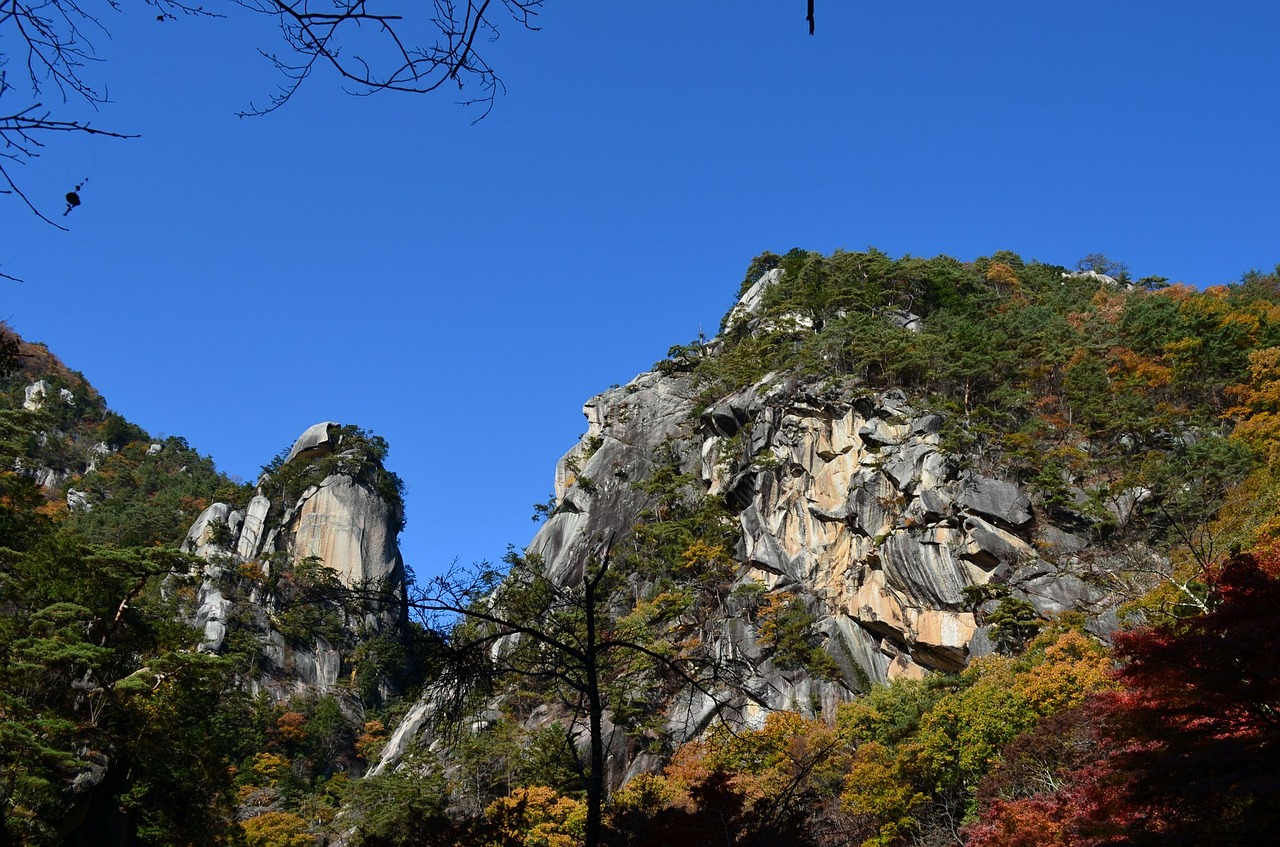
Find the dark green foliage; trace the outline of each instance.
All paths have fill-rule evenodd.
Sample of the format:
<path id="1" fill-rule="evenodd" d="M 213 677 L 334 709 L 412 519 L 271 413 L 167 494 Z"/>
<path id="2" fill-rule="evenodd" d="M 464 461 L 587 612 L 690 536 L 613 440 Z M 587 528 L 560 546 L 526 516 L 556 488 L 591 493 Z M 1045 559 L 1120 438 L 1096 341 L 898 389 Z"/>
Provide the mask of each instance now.
<path id="1" fill-rule="evenodd" d="M 992 639 L 998 649 L 1010 654 L 1018 653 L 1040 630 L 1043 624 L 1034 606 L 1026 600 L 1009 596 L 1001 598 L 993 611 L 985 616 L 984 622 L 991 626 Z"/>
<path id="2" fill-rule="evenodd" d="M 842 678 L 839 666 L 822 648 L 814 628 L 816 619 L 800 598 L 795 597 L 767 622 L 769 628 L 761 627 L 762 639 L 772 647 L 771 659 L 783 670 L 795 670 L 806 669 L 821 679 L 838 680 Z"/>
<path id="3" fill-rule="evenodd" d="M 211 459 L 198 455 L 182 438 L 170 437 L 161 443 L 158 451 L 151 450 L 147 442 L 136 441 L 100 460 L 98 469 L 85 475 L 75 486 L 88 495 L 91 509 L 74 511 L 68 524 L 90 540 L 126 545 L 179 544 L 192 523 L 217 495 L 226 493 L 227 479 L 217 472 Z M 249 491 L 243 488 L 236 499 L 247 500 Z"/>
<path id="4" fill-rule="evenodd" d="M 433 761 L 425 762 L 411 758 L 393 771 L 374 777 L 353 781 L 344 797 L 345 805 L 356 813 L 355 830 L 350 843 L 355 847 L 454 847 L 459 844 L 479 844 L 480 840 L 471 834 L 472 824 L 448 817 L 445 802 L 449 795 L 449 785 L 439 765 Z"/>
<path id="5" fill-rule="evenodd" d="M 20 364 L 19 355 L 20 345 L 19 338 L 4 324 L 0 321 L 0 378 L 7 377 L 18 369 Z"/>
<path id="6" fill-rule="evenodd" d="M 231 685 L 233 671 L 230 660 L 194 652 L 196 634 L 179 623 L 179 608 L 162 594 L 160 586 L 188 567 L 184 556 L 158 548 L 112 548 L 86 545 L 69 531 L 47 524 L 25 551 L 0 550 L 0 571 L 5 603 L 0 622 L 0 764 L 1 833 L 22 843 L 54 843 L 63 819 L 76 808 L 85 828 L 120 827 L 144 844 L 166 844 L 183 835 L 184 843 L 218 844 L 231 814 L 229 764 L 236 759 L 240 736 L 228 729 L 240 723 L 244 703 Z M 93 767 L 102 769 L 101 803 L 67 791 L 70 781 Z M 199 804 L 189 802 L 193 790 L 203 798 Z"/>
<path id="7" fill-rule="evenodd" d="M 317 637 L 323 638 L 332 645 L 339 646 L 346 640 L 345 622 L 341 605 L 343 598 L 352 599 L 335 572 L 314 556 L 294 563 L 278 560 L 273 563 L 272 572 L 266 586 L 273 599 L 276 610 L 272 617 L 274 627 L 288 643 L 297 646 L 308 646 Z"/>

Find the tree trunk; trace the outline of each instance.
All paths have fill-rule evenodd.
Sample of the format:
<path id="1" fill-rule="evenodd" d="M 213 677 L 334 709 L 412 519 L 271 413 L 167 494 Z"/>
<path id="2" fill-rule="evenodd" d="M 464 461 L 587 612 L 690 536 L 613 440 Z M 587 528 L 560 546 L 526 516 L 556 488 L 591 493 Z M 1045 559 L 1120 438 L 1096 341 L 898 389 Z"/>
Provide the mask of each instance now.
<path id="1" fill-rule="evenodd" d="M 598 577 L 594 579 L 588 574 L 584 580 L 584 601 L 586 621 L 585 671 L 589 718 L 590 760 L 587 778 L 587 816 L 585 836 L 585 847 L 598 847 L 601 839 L 603 801 L 605 788 L 605 761 L 603 732 L 602 728 L 603 704 L 599 686 L 599 665 L 596 613 L 597 609 L 595 593 L 598 583 Z"/>

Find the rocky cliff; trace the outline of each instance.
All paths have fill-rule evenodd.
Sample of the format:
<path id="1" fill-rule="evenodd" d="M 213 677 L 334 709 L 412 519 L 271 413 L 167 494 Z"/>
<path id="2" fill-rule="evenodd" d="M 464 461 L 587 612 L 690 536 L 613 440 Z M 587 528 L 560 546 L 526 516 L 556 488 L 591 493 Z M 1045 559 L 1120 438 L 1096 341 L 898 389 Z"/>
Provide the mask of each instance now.
<path id="1" fill-rule="evenodd" d="M 334 688 L 343 672 L 353 673 L 352 653 L 361 643 L 380 638 L 400 640 L 405 620 L 405 573 L 396 538 L 403 520 L 398 491 L 377 483 L 388 478 L 378 453 L 367 450 L 367 436 L 356 429 L 325 421 L 310 427 L 259 481 L 256 493 L 243 510 L 222 502 L 210 505 L 193 524 L 181 548 L 206 560 L 198 591 L 194 623 L 204 631 L 204 650 L 219 652 L 234 621 L 255 634 L 264 663 L 250 685 L 265 687 L 279 701 L 306 689 L 324 692 Z M 329 617 L 330 626 L 313 631 L 290 632 L 280 621 L 293 604 L 316 603 Z M 304 570 L 310 583 L 299 586 L 300 563 L 323 566 Z"/>
<path id="2" fill-rule="evenodd" d="M 1101 550 L 1094 541 L 1124 523 L 1142 491 L 1124 490 L 1101 511 L 1066 502 L 1047 507 L 1041 495 L 1004 474 L 999 462 L 948 448 L 947 438 L 957 421 L 902 389 L 876 390 L 855 379 L 812 378 L 785 371 L 772 372 L 741 389 L 710 399 L 694 374 L 664 366 L 594 397 L 583 406 L 588 429 L 556 467 L 556 506 L 524 552 L 542 561 L 551 580 L 572 592 L 605 538 L 620 546 L 665 508 L 652 483 L 661 467 L 700 481 L 692 497 L 724 506 L 735 525 L 732 584 L 714 600 L 715 610 L 697 624 L 710 659 L 750 669 L 733 686 L 721 685 L 713 697 L 694 694 L 663 703 L 667 740 L 676 745 L 704 730 L 717 713 L 757 727 L 775 709 L 831 716 L 835 706 L 884 681 L 962 669 L 971 657 L 991 652 L 1011 635 L 988 620 L 1003 604 L 1042 617 L 1070 610 L 1083 613 L 1097 633 L 1112 630 L 1119 598 L 1105 589 L 1117 547 Z M 748 289 L 726 319 L 727 333 L 809 332 L 813 324 L 803 314 L 757 316 L 762 299 L 781 274 L 773 270 Z M 762 610 L 798 605 L 809 624 L 804 636 L 821 656 L 809 659 L 784 656 Z M 615 737 L 610 746 L 614 781 L 657 762 Z M 381 771 L 402 753 L 431 708 L 426 702 L 415 709 L 387 748 Z M 627 591 L 636 598 L 659 592 L 657 580 L 636 573 L 627 575 Z M 883 318 L 905 332 L 919 332 L 922 318 L 896 310 Z M 693 355 L 718 357 L 724 342 L 714 338 Z"/>

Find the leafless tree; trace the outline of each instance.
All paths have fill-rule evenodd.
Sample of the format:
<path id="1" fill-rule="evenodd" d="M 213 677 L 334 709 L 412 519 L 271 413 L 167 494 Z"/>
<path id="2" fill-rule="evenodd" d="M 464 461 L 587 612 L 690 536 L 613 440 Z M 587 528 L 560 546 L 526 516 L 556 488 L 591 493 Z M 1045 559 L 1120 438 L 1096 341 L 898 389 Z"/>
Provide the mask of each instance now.
<path id="1" fill-rule="evenodd" d="M 393 0 L 220 0 L 225 8 L 220 12 L 180 0 L 140 0 L 154 9 L 159 20 L 247 13 L 270 16 L 278 24 L 280 40 L 275 49 L 260 50 L 282 76 L 282 81 L 264 106 L 249 105 L 240 115 L 262 115 L 284 106 L 318 67 L 332 70 L 351 94 L 365 95 L 381 91 L 423 94 L 453 85 L 473 92 L 461 102 L 481 108 L 484 117 L 504 85 L 486 56 L 485 46 L 497 38 L 499 21 L 532 30 L 543 0 L 432 0 L 430 7 L 402 16 Z M 110 101 L 107 86 L 96 82 L 90 70 L 101 61 L 93 41 L 108 36 L 104 15 L 123 8 L 123 0 L 0 0 L 0 163 L 0 192 L 20 199 L 39 218 L 60 229 L 66 228 L 49 217 L 20 187 L 13 168 L 38 156 L 46 140 L 59 133 L 129 138 L 129 133 L 96 127 L 90 121 L 62 113 L 86 104 L 94 110 Z M 68 212 L 79 203 L 68 194 Z"/>

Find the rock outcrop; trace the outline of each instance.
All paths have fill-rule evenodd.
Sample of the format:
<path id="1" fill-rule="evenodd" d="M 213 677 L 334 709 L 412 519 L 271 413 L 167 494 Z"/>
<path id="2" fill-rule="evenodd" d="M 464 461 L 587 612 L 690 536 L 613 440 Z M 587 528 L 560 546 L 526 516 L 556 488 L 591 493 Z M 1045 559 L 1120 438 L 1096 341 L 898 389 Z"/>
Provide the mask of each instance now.
<path id="1" fill-rule="evenodd" d="M 556 467 L 558 506 L 527 549 L 543 558 L 552 577 L 569 586 L 577 581 L 600 539 L 624 537 L 653 503 L 640 492 L 660 453 L 703 479 L 705 496 L 723 498 L 740 523 L 737 588 L 757 582 L 767 592 L 788 592 L 800 598 L 813 616 L 826 653 L 843 669 L 843 680 L 778 669 L 749 616 L 727 609 L 713 640 L 717 651 L 760 658 L 740 705 L 749 720 L 773 709 L 822 710 L 867 688 L 871 683 L 961 669 L 973 654 L 989 651 L 990 638 L 980 621 L 984 585 L 995 583 L 1044 614 L 1070 609 L 1086 610 L 1103 629 L 1111 600 L 1087 580 L 1079 553 L 1090 545 L 1087 521 L 1056 523 L 1015 483 L 974 470 L 969 456 L 949 454 L 942 444 L 947 420 L 898 390 L 875 393 L 850 385 L 805 384 L 786 374 L 770 374 L 746 389 L 721 398 L 697 414 L 697 393 L 690 375 L 650 372 L 594 398 L 583 407 L 589 429 Z M 749 321 L 776 272 L 748 290 L 726 322 Z M 677 740 L 706 723 L 693 706 L 671 728 Z"/>
<path id="2" fill-rule="evenodd" d="M 738 531 L 733 581 L 699 635 L 712 662 L 749 666 L 749 673 L 711 695 L 690 690 L 665 706 L 667 740 L 676 745 L 704 730 L 718 713 L 757 726 L 771 710 L 831 714 L 837 704 L 867 691 L 874 683 L 960 670 L 971 657 L 992 651 L 993 635 L 982 622 L 1001 596 L 1032 605 L 1040 614 L 1083 610 L 1099 631 L 1114 625 L 1113 600 L 1090 579 L 1093 518 L 1060 507 L 1051 514 L 997 468 L 945 448 L 947 429 L 958 424 L 900 390 L 872 391 L 853 381 L 806 380 L 776 372 L 708 404 L 696 377 L 677 366 L 646 373 L 590 399 L 583 408 L 588 430 L 556 467 L 556 506 L 525 552 L 540 558 L 550 579 L 573 591 L 607 539 L 619 544 L 662 507 L 648 482 L 660 465 L 702 481 L 701 497 L 719 499 L 735 517 Z M 757 614 L 733 596 L 764 597 L 801 605 L 811 622 L 820 668 L 781 661 Z M 809 331 L 802 314 L 754 318 L 779 272 L 773 270 L 748 289 L 725 321 L 729 331 L 774 331 L 781 320 L 794 332 Z M 638 749 L 614 745 L 610 768 L 617 780 L 654 764 Z M 409 743 L 417 725 L 397 734 L 378 770 L 384 770 Z M 626 575 L 628 592 L 637 598 L 656 591 L 639 573 Z M 901 328 L 918 332 L 922 319 L 906 312 L 884 316 Z M 712 340 L 702 354 L 715 356 L 720 342 Z M 430 707 L 422 703 L 413 713 L 419 723 Z"/>
<path id="3" fill-rule="evenodd" d="M 373 459 L 350 452 L 342 453 L 342 427 L 326 422 L 311 426 L 298 438 L 277 473 L 303 482 L 320 475 L 293 497 L 271 489 L 269 475 L 260 480 L 259 489 L 242 511 L 222 502 L 210 505 L 193 524 L 181 548 L 207 561 L 198 591 L 194 623 L 204 631 L 206 651 L 221 650 L 233 614 L 255 630 L 267 671 L 255 682 L 281 700 L 305 687 L 323 691 L 333 688 L 344 668 L 342 651 L 321 633 L 307 633 L 301 644 L 296 634 L 283 634 L 273 621 L 285 601 L 266 588 L 273 569 L 313 560 L 333 572 L 339 584 L 361 598 L 359 612 L 334 606 L 350 639 L 399 638 L 404 632 L 405 573 L 397 542 L 400 506 L 363 481 L 358 470 Z M 245 603 L 237 604 L 228 597 L 228 585 L 247 574 L 257 580 Z M 344 461 L 327 474 L 319 460 L 335 455 Z"/>

